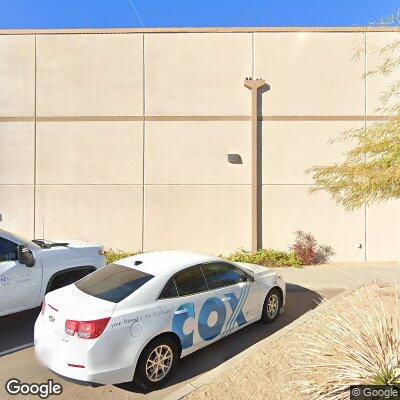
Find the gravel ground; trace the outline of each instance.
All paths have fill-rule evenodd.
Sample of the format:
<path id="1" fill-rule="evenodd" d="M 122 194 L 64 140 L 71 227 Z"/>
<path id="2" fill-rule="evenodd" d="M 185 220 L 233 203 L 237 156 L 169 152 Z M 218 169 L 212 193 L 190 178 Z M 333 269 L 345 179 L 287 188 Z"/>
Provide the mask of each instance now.
<path id="1" fill-rule="evenodd" d="M 296 368 L 300 363 L 299 354 L 299 348 L 306 345 L 302 338 L 311 333 L 324 333 L 321 322 L 322 316 L 317 313 L 313 317 L 274 341 L 270 342 L 254 353 L 204 386 L 200 387 L 188 395 L 184 400 L 206 400 L 210 399 L 217 400 L 239 399 L 286 400 L 310 400 L 310 396 L 299 392 L 298 381 L 303 378 Z M 335 310 L 346 317 L 354 318 L 354 309 L 350 311 L 348 299 L 352 299 L 353 304 L 366 300 L 360 300 L 365 293 L 361 291 L 370 289 L 363 287 L 339 299 L 334 305 Z M 393 308 L 395 302 L 393 296 L 393 287 L 384 285 L 379 287 L 380 299 L 384 302 L 390 302 L 386 306 Z M 321 313 L 326 315 L 323 306 L 319 307 Z M 320 371 L 320 378 L 324 377 L 324 371 Z"/>

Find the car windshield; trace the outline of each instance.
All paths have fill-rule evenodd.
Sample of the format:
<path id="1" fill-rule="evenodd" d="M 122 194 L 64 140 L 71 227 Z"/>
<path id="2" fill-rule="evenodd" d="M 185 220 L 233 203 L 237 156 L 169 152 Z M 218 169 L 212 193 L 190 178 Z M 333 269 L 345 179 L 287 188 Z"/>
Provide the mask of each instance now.
<path id="1" fill-rule="evenodd" d="M 75 284 L 78 289 L 87 294 L 97 298 L 117 303 L 121 301 L 141 287 L 147 282 L 155 276 L 131 268 L 116 264 L 109 264 L 87 276 L 82 279 Z"/>
<path id="2" fill-rule="evenodd" d="M 27 239 L 14 233 L 12 233 L 2 229 L 0 229 L 0 237 L 4 237 L 5 239 L 10 240 L 17 243 L 17 244 L 21 244 L 26 243 L 31 248 L 41 249 L 40 248 L 40 246 L 30 240 Z"/>

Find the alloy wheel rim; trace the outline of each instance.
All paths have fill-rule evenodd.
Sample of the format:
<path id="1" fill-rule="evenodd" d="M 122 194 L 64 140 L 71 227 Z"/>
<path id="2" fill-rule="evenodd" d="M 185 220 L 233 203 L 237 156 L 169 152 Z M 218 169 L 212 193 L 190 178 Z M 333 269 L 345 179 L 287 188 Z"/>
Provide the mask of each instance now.
<path id="1" fill-rule="evenodd" d="M 172 366 L 173 359 L 173 355 L 172 350 L 168 345 L 160 345 L 153 349 L 153 350 L 148 357 L 146 363 L 146 375 L 149 380 L 153 382 L 157 382 L 163 379 L 169 372 Z"/>
<path id="2" fill-rule="evenodd" d="M 268 317 L 272 319 L 273 318 L 275 317 L 278 311 L 279 307 L 279 299 L 277 295 L 276 294 L 272 294 L 269 298 L 268 300 L 267 307 L 267 313 Z"/>

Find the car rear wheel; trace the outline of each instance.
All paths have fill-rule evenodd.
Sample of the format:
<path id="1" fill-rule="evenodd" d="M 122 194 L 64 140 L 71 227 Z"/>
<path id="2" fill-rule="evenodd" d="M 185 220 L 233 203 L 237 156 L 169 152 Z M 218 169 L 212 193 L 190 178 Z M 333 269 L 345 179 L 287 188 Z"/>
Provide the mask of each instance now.
<path id="1" fill-rule="evenodd" d="M 265 323 L 269 323 L 274 322 L 277 318 L 282 305 L 281 295 L 277 289 L 272 289 L 268 294 L 265 299 L 263 307 L 262 316 L 261 320 Z"/>
<path id="2" fill-rule="evenodd" d="M 138 362 L 135 375 L 135 379 L 139 385 L 148 390 L 151 390 L 159 388 L 164 385 L 167 380 L 172 376 L 178 362 L 179 354 L 177 346 L 175 342 L 172 338 L 165 336 L 156 339 L 149 343 L 143 351 Z"/>

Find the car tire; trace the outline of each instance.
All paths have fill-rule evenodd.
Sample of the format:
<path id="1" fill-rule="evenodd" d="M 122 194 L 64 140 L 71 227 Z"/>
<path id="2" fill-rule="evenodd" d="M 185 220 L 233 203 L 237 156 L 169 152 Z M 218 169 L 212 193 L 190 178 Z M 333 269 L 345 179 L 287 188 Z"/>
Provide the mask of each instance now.
<path id="1" fill-rule="evenodd" d="M 282 301 L 280 292 L 276 288 L 272 288 L 267 295 L 264 302 L 263 307 L 261 321 L 264 323 L 272 323 L 278 318 L 280 310 L 282 306 Z"/>
<path id="2" fill-rule="evenodd" d="M 179 359 L 179 351 L 176 342 L 171 337 L 163 336 L 152 340 L 143 350 L 139 358 L 136 369 L 134 379 L 140 386 L 146 390 L 154 390 L 163 386 L 174 373 Z"/>

